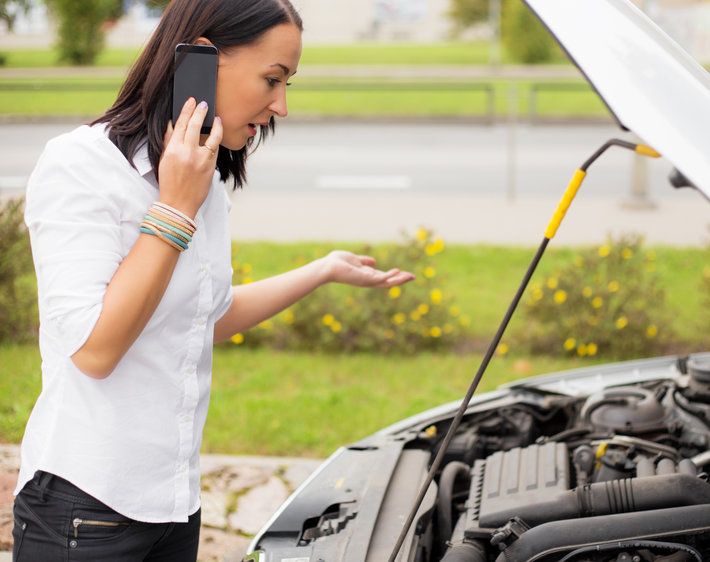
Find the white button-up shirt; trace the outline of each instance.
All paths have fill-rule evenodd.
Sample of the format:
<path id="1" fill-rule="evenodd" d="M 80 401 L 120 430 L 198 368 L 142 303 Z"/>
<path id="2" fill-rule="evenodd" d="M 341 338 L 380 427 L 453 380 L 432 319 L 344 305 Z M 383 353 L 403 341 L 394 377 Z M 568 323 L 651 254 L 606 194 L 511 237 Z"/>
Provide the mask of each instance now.
<path id="1" fill-rule="evenodd" d="M 123 515 L 144 522 L 183 522 L 199 508 L 199 453 L 210 393 L 214 324 L 231 305 L 231 245 L 228 225 L 229 197 L 216 172 L 208 196 L 196 215 L 197 231 L 187 251 L 181 253 L 164 296 L 144 329 L 108 378 L 99 381 L 80 372 L 69 357 L 86 342 L 100 314 L 107 285 L 139 236 L 139 226 L 151 204 L 160 196 L 145 144 L 135 157 L 136 172 L 108 137 L 105 125 L 84 126 L 49 140 L 28 182 L 25 213 L 38 283 L 40 325 L 39 342 L 42 361 L 42 390 L 29 419 L 21 447 L 21 467 L 15 495 L 39 468 L 62 477 Z"/>

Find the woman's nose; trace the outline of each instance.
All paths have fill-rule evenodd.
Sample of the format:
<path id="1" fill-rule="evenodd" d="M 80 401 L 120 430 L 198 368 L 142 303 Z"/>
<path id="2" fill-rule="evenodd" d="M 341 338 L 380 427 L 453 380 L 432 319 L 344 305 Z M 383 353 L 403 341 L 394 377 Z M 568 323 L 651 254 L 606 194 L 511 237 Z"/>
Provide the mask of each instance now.
<path id="1" fill-rule="evenodd" d="M 277 96 L 270 105 L 269 108 L 272 112 L 280 117 L 286 117 L 288 113 L 285 87 L 280 89 Z"/>

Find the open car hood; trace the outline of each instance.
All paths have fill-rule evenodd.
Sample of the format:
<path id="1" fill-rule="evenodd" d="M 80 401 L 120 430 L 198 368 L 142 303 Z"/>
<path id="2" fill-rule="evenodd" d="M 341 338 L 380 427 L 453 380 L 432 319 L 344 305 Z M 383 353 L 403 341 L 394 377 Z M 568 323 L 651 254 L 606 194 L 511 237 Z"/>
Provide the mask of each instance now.
<path id="1" fill-rule="evenodd" d="M 533 12 L 540 18 L 600 96 L 622 128 L 632 131 L 666 158 L 710 200 L 710 78 L 709 73 L 642 12 L 626 0 L 525 0 Z"/>

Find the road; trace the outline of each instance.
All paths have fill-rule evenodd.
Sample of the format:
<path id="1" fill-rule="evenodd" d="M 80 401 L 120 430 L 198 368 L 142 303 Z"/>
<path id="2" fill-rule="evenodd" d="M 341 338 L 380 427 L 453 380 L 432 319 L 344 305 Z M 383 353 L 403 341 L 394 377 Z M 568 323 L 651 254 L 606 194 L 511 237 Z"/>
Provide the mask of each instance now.
<path id="1" fill-rule="evenodd" d="M 396 239 L 402 227 L 411 230 L 422 224 L 433 228 L 453 241 L 535 244 L 572 172 L 603 142 L 614 135 L 629 138 L 612 125 L 560 126 L 519 124 L 515 126 L 438 123 L 338 122 L 287 122 L 279 124 L 277 134 L 257 150 L 249 161 L 249 186 L 233 195 L 233 235 L 239 239 L 292 239 L 375 240 Z M 666 179 L 672 165 L 663 160 L 646 161 L 649 197 L 656 207 L 647 209 L 628 208 L 635 155 L 613 148 L 591 167 L 588 179 L 560 234 L 560 243 L 598 242 L 608 234 L 633 230 L 644 234 L 650 242 L 697 246 L 707 242 L 710 205 L 694 192 L 672 190 Z M 0 193 L 20 193 L 47 139 L 75 127 L 77 123 L 0 125 Z"/>

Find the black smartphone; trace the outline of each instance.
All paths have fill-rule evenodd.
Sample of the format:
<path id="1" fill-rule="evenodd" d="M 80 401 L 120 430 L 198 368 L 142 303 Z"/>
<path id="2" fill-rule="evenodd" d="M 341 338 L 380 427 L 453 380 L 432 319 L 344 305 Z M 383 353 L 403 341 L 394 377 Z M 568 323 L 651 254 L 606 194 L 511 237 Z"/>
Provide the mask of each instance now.
<path id="1" fill-rule="evenodd" d="M 204 100 L 208 103 L 208 112 L 203 123 L 201 131 L 202 134 L 210 134 L 215 114 L 215 102 L 217 78 L 218 56 L 218 49 L 211 45 L 197 45 L 180 43 L 175 47 L 172 117 L 173 126 L 175 124 L 187 99 L 192 96 L 198 103 Z"/>

